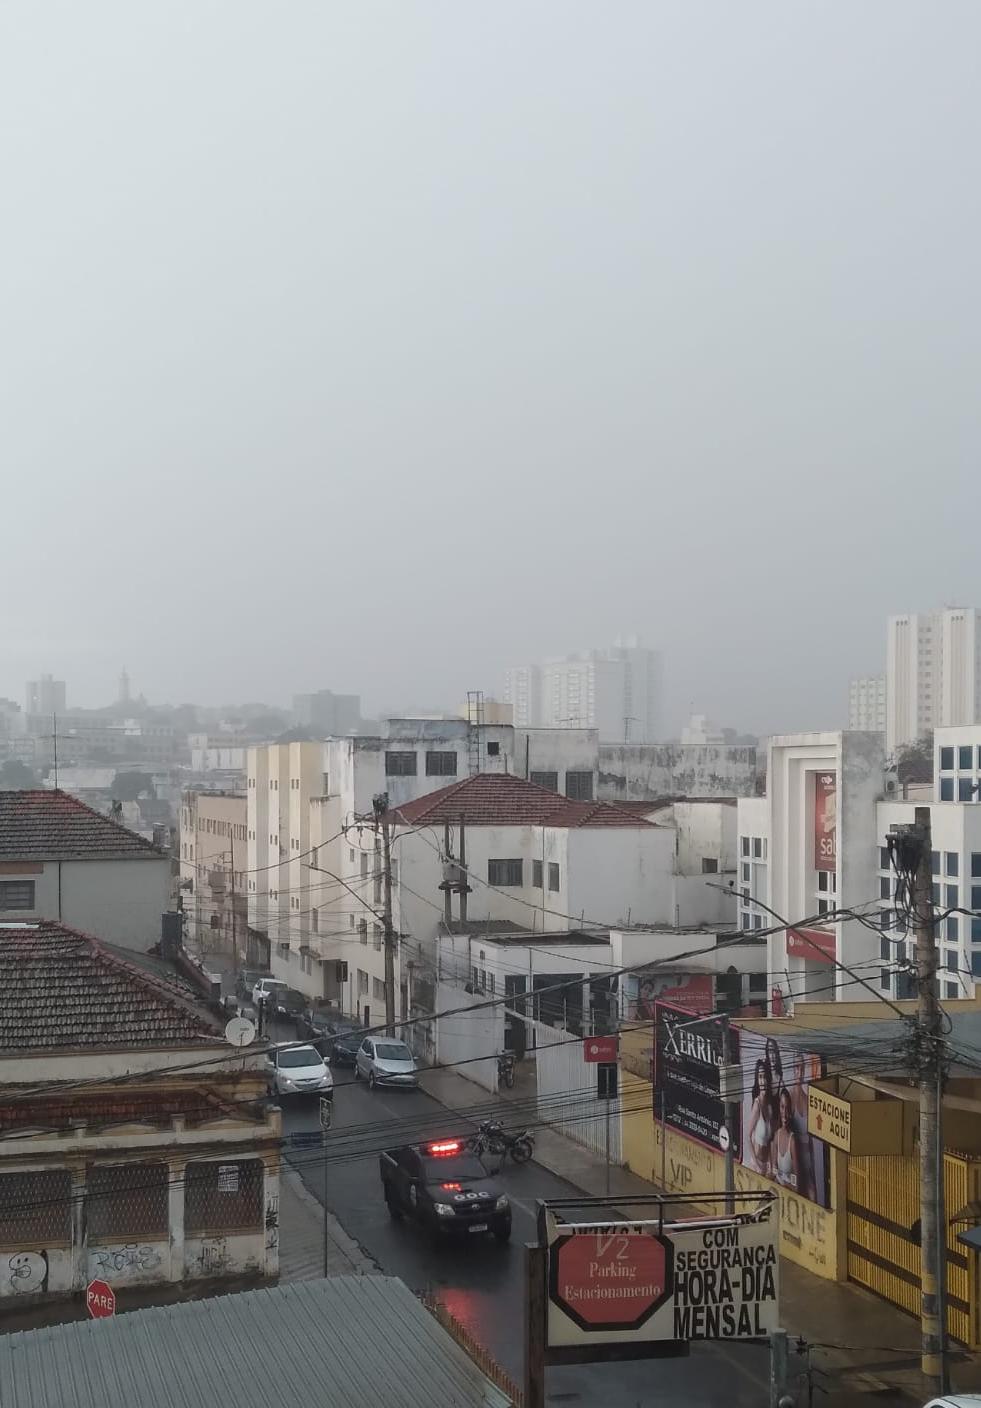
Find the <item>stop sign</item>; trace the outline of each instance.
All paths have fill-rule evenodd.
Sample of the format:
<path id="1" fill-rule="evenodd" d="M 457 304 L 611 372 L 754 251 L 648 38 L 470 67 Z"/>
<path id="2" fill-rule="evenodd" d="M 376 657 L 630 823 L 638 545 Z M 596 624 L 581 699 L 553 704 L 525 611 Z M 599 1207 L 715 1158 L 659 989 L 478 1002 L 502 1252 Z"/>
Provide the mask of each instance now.
<path id="1" fill-rule="evenodd" d="M 607 1331 L 637 1329 L 671 1297 L 673 1280 L 673 1247 L 669 1240 L 647 1232 L 588 1231 L 560 1234 L 549 1250 L 549 1298 L 582 1329 Z"/>
<path id="2" fill-rule="evenodd" d="M 94 1318 L 101 1318 L 114 1315 L 116 1308 L 116 1299 L 114 1291 L 106 1282 L 100 1279 L 94 1279 L 88 1285 L 86 1291 L 86 1303 L 89 1315 Z"/>

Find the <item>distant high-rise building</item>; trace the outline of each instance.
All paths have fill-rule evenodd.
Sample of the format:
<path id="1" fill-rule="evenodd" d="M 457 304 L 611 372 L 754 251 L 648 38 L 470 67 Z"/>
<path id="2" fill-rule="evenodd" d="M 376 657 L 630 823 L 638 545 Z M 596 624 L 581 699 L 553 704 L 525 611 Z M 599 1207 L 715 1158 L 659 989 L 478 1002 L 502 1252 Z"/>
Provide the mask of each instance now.
<path id="1" fill-rule="evenodd" d="M 131 688 L 129 676 L 124 666 L 119 678 L 118 695 L 117 702 L 123 704 L 131 703 Z"/>
<path id="2" fill-rule="evenodd" d="M 66 707 L 66 686 L 64 681 L 56 680 L 48 673 L 35 681 L 27 682 L 25 693 L 25 713 L 29 714 L 49 716 L 55 714 L 64 714 Z"/>
<path id="3" fill-rule="evenodd" d="M 957 726 L 981 722 L 981 655 L 979 651 L 979 612 L 974 608 L 946 607 L 941 610 L 889 617 L 887 633 L 886 713 L 886 747 L 889 754 L 914 741 L 936 726 Z"/>
<path id="4" fill-rule="evenodd" d="M 884 675 L 851 679 L 849 687 L 848 729 L 855 731 L 885 732 L 886 727 L 886 679 Z"/>
<path id="5" fill-rule="evenodd" d="M 336 694 L 329 690 L 320 690 L 312 693 L 295 695 L 293 699 L 293 713 L 297 724 L 324 737 L 344 735 L 361 727 L 361 696 Z"/>
<path id="6" fill-rule="evenodd" d="M 506 674 L 505 699 L 513 705 L 515 727 L 562 727 L 598 730 L 600 742 L 654 743 L 661 735 L 661 674 L 659 654 L 641 646 L 634 636 L 608 647 L 547 660 L 541 666 L 531 665 L 513 668 Z"/>
<path id="7" fill-rule="evenodd" d="M 505 673 L 504 694 L 504 702 L 511 705 L 513 710 L 512 719 L 515 727 L 530 728 L 541 726 L 541 671 L 538 665 L 527 665 L 509 668 Z"/>

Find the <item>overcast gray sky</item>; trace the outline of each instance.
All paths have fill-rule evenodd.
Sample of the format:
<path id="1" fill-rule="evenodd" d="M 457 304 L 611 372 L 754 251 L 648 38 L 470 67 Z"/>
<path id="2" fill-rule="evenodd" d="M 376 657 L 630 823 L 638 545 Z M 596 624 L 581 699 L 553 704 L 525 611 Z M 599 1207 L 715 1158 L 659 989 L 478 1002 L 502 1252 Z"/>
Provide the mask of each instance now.
<path id="1" fill-rule="evenodd" d="M 981 7 L 973 0 L 758 3 L 405 0 L 266 0 L 1 0 L 0 5 L 0 428 L 5 596 L 0 691 L 21 698 L 23 679 L 44 668 L 66 678 L 74 704 L 108 702 L 122 663 L 154 700 L 282 699 L 315 686 L 362 692 L 367 705 L 457 701 L 470 688 L 496 689 L 507 664 L 639 634 L 664 651 L 672 724 L 693 707 L 735 727 L 768 730 L 841 724 L 848 675 L 882 666 L 886 614 L 951 601 L 979 603 L 979 140 Z"/>

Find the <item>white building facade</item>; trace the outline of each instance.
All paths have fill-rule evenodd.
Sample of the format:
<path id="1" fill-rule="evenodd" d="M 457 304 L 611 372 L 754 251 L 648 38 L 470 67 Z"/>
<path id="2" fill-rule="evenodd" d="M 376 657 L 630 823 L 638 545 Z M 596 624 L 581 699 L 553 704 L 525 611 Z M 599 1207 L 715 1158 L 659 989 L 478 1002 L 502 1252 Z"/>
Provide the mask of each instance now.
<path id="1" fill-rule="evenodd" d="M 885 732 L 886 727 L 886 679 L 883 674 L 852 679 L 849 685 L 848 730 L 853 731 Z"/>
<path id="2" fill-rule="evenodd" d="M 889 617 L 887 633 L 886 713 L 886 746 L 889 753 L 915 741 L 932 728 L 968 725 L 981 721 L 981 657 L 979 653 L 979 613 L 975 608 L 951 607 L 936 611 Z"/>

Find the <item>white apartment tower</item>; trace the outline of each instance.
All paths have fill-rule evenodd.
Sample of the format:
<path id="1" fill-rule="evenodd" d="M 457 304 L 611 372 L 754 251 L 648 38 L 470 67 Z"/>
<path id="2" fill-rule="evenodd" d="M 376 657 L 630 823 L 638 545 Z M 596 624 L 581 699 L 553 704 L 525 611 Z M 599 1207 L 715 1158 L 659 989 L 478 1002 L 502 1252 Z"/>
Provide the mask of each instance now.
<path id="1" fill-rule="evenodd" d="M 951 607 L 937 611 L 889 617 L 887 635 L 886 713 L 886 749 L 891 755 L 932 728 L 968 725 L 979 721 L 981 698 L 980 659 L 978 649 L 978 612 L 975 608 Z"/>
<path id="2" fill-rule="evenodd" d="M 886 680 L 884 675 L 851 679 L 849 690 L 848 729 L 855 731 L 886 732 Z"/>
<path id="3" fill-rule="evenodd" d="M 540 667 L 533 665 L 514 668 L 506 672 L 505 699 L 514 706 L 514 727 L 597 729 L 600 743 L 651 744 L 661 737 L 661 671 L 659 654 L 640 645 L 637 637 L 627 637 L 613 646 L 546 660 Z"/>

